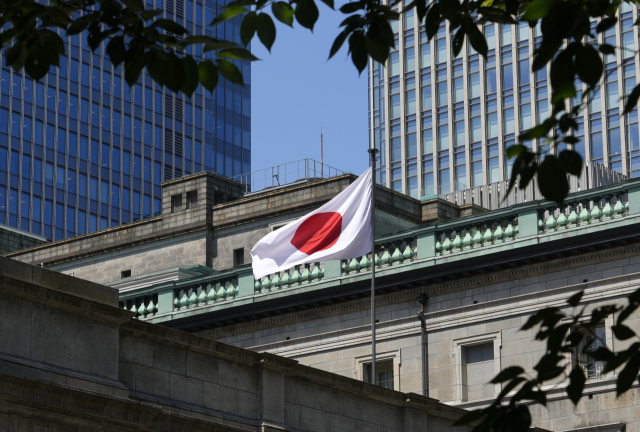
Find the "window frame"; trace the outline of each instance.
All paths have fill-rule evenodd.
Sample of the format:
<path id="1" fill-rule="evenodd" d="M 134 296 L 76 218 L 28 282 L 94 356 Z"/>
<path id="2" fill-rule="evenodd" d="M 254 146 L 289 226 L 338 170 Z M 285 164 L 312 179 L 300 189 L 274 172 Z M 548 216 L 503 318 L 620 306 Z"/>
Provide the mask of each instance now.
<path id="1" fill-rule="evenodd" d="M 501 331 L 497 331 L 477 335 L 458 338 L 452 340 L 454 356 L 455 379 L 454 388 L 454 398 L 453 403 L 460 404 L 468 402 L 473 403 L 477 403 L 482 400 L 475 400 L 471 401 L 463 400 L 463 361 L 463 348 L 470 346 L 489 342 L 493 342 L 494 356 L 494 371 L 496 376 L 501 370 L 501 352 L 502 340 Z M 494 397 L 498 396 L 502 389 L 502 384 L 494 384 L 494 388 L 495 392 Z"/>
<path id="2" fill-rule="evenodd" d="M 388 362 L 393 361 L 393 380 L 394 386 L 393 390 L 397 391 L 401 391 L 400 380 L 401 354 L 401 350 L 393 350 L 395 351 L 380 352 L 376 353 L 376 363 Z M 354 375 L 358 381 L 364 382 L 365 370 L 366 365 L 370 365 L 372 362 L 372 355 L 368 355 L 364 356 L 354 357 Z"/>

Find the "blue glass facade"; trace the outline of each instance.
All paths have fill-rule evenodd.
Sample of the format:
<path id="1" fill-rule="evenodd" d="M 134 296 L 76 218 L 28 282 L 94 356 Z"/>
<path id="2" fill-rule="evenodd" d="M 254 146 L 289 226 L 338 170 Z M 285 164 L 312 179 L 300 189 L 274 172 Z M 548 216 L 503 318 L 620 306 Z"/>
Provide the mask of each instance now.
<path id="1" fill-rule="evenodd" d="M 105 55 L 105 44 L 92 53 L 81 36 L 65 38 L 65 54 L 58 69 L 52 68 L 45 78 L 37 82 L 8 68 L 3 55 L 0 90 L 0 223 L 44 236 L 51 240 L 59 240 L 159 215 L 161 208 L 161 182 L 206 170 L 232 177 L 250 172 L 251 145 L 250 128 L 250 62 L 235 61 L 245 77 L 245 88 L 221 78 L 213 94 L 200 87 L 190 99 L 160 87 L 144 72 L 136 85 L 131 88 L 124 82 L 122 67 L 114 68 Z M 165 17 L 175 19 L 191 32 L 240 42 L 239 33 L 241 17 L 205 29 L 222 5 L 211 1 L 149 1 L 146 6 L 165 9 Z M 190 46 L 187 53 L 201 57 L 201 52 L 192 52 Z"/>

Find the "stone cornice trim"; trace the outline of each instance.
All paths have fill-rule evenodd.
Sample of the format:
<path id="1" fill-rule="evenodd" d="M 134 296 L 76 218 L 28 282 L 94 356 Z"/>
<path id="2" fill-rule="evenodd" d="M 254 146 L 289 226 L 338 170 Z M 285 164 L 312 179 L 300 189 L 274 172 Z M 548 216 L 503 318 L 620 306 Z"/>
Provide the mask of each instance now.
<path id="1" fill-rule="evenodd" d="M 417 296 L 422 293 L 432 294 L 471 288 L 550 272 L 558 269 L 584 266 L 596 262 L 615 259 L 625 255 L 640 255 L 640 246 L 629 246 L 580 256 L 572 258 L 566 258 L 504 271 L 500 271 L 490 274 L 469 277 L 461 280 L 408 290 L 379 296 L 376 302 L 380 304 L 393 303 Z M 204 337 L 215 339 L 295 322 L 305 321 L 321 316 L 327 316 L 360 309 L 370 305 L 369 298 L 335 305 L 283 315 L 222 328 L 203 331 L 198 334 Z M 435 316 L 439 314 L 450 314 L 456 308 L 427 313 L 427 316 Z M 495 301 L 475 305 L 465 306 L 467 310 L 474 307 L 481 308 Z M 538 294 L 528 294 L 523 296 L 534 297 Z"/>

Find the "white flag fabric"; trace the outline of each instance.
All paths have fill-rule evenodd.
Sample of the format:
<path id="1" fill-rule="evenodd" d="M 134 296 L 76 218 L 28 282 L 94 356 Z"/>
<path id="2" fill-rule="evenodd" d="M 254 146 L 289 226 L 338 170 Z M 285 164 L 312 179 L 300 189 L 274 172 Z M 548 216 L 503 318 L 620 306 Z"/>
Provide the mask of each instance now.
<path id="1" fill-rule="evenodd" d="M 267 235 L 258 242 L 251 251 L 253 272 L 256 279 L 285 270 L 297 265 L 321 261 L 353 258 L 363 256 L 371 251 L 371 218 L 372 214 L 371 203 L 372 184 L 371 177 L 371 167 L 356 180 L 356 181 L 330 201 L 315 211 Z"/>

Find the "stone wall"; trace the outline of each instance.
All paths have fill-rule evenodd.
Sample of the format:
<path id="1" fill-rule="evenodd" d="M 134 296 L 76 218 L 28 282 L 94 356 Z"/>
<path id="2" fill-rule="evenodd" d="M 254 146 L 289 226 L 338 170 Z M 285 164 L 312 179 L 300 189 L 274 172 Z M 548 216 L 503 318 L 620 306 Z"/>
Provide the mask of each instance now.
<path id="1" fill-rule="evenodd" d="M 430 396 L 448 404 L 467 408 L 484 406 L 490 398 L 465 401 L 462 394 L 462 351 L 467 346 L 490 341 L 495 351 L 495 373 L 508 366 L 519 365 L 530 373 L 545 349 L 530 331 L 518 331 L 532 313 L 543 307 L 554 305 L 566 309 L 566 299 L 579 290 L 586 290 L 582 303 L 590 309 L 603 304 L 624 302 L 623 297 L 640 287 L 640 246 L 625 246 L 604 251 L 548 261 L 512 269 L 489 272 L 480 276 L 462 278 L 456 281 L 379 296 L 377 306 L 377 357 L 379 362 L 393 362 L 396 390 L 407 392 L 422 392 L 422 375 L 418 294 L 426 291 L 430 297 L 427 309 Z M 356 379 L 363 380 L 363 365 L 371 361 L 369 299 L 360 299 L 329 306 L 320 306 L 299 312 L 274 316 L 270 318 L 201 332 L 202 336 L 261 352 L 269 352 L 297 360 L 302 364 Z M 563 384 L 551 393 L 548 409 L 536 407 L 533 411 L 536 426 L 556 431 L 561 431 L 623 421 L 627 432 L 638 432 L 640 423 L 640 402 L 637 383 L 628 394 L 616 400 L 614 376 L 587 381 L 584 398 L 574 410 L 564 393 Z M 627 324 L 637 330 L 640 326 L 640 316 L 637 312 Z M 607 342 L 612 345 L 611 322 L 606 322 Z M 625 349 L 620 341 L 616 341 L 615 350 Z M 474 378 L 479 381 L 490 379 L 490 375 Z"/>
<path id="2" fill-rule="evenodd" d="M 117 293 L 110 288 L 0 257 L 0 424 L 3 432 L 20 432 L 43 429 L 51 432 L 100 430 L 109 431 L 170 431 L 174 432 L 202 430 L 230 431 L 292 431 L 307 432 L 364 431 L 395 432 L 452 431 L 452 421 L 464 413 L 461 409 L 440 404 L 434 399 L 392 391 L 304 366 L 295 361 L 268 354 L 261 354 L 132 319 L 132 314 L 117 307 Z"/>
<path id="3" fill-rule="evenodd" d="M 4 225 L 0 225 L 0 255 L 18 251 L 43 244 L 47 242 L 46 238 L 32 234 L 28 232 L 20 230 Z"/>
<path id="4" fill-rule="evenodd" d="M 194 264 L 207 265 L 206 234 L 205 230 L 192 233 L 119 249 L 99 255 L 95 255 L 51 266 L 50 269 L 81 278 L 103 284 L 115 282 L 121 279 L 121 271 L 131 270 L 131 277 L 144 275 L 170 268 Z"/>

